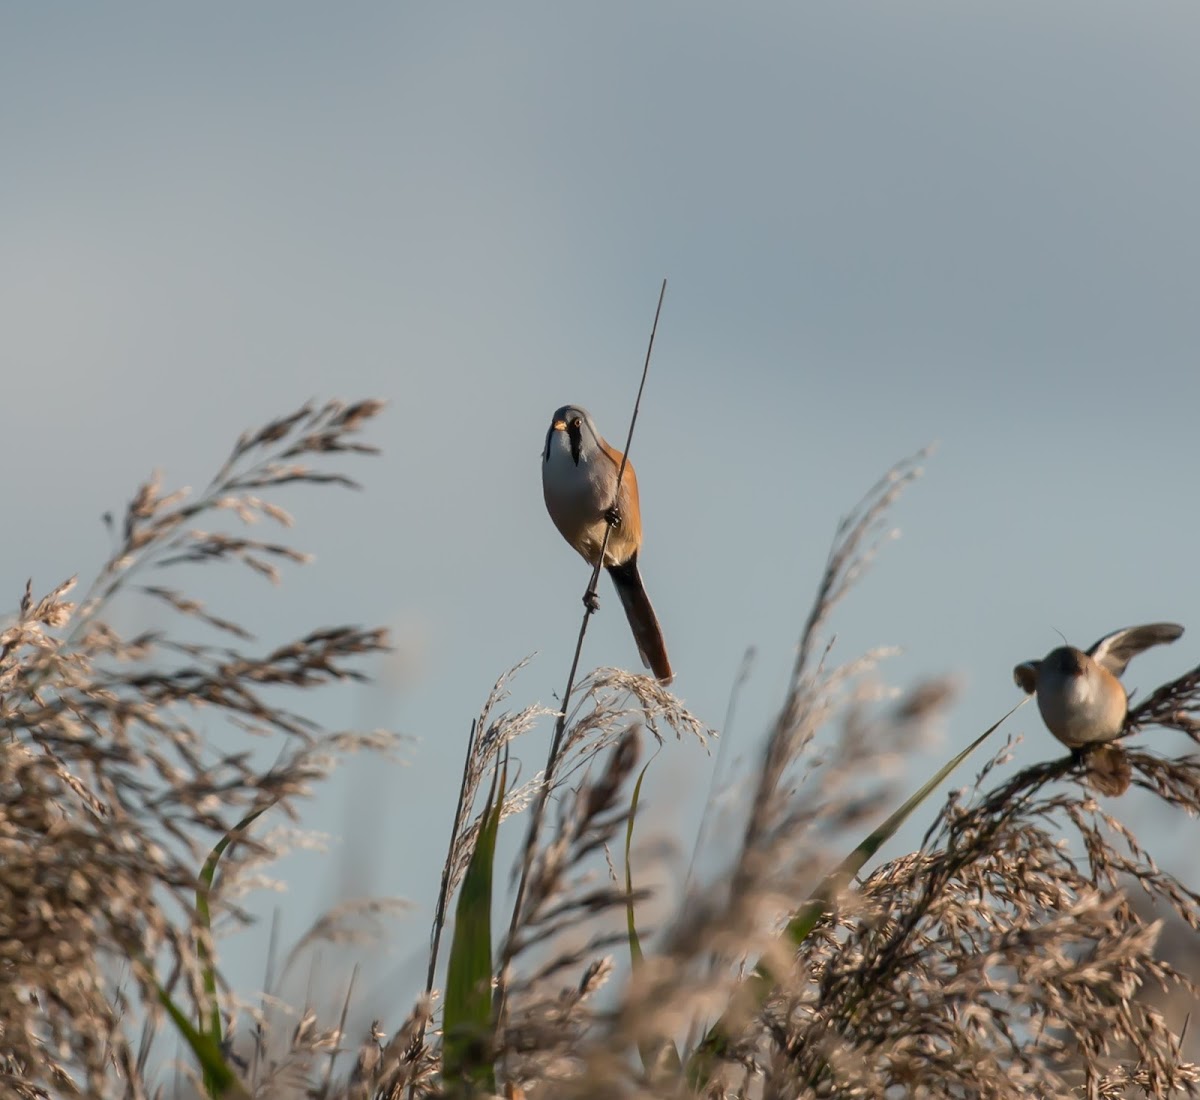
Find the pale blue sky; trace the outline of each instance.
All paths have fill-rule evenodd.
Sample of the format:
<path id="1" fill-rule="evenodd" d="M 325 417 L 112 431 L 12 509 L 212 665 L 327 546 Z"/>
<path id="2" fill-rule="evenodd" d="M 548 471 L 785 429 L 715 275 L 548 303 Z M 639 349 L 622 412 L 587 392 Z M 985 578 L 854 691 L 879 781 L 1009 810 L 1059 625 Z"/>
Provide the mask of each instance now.
<path id="1" fill-rule="evenodd" d="M 1144 689 L 1200 660 L 1196 495 L 1200 328 L 1200 7 L 1185 3 L 453 5 L 9 5 L 0 31 L 0 210 L 7 536 L 0 545 L 0 578 L 15 604 L 28 574 L 41 589 L 98 565 L 108 550 L 99 514 L 119 506 L 153 466 L 175 483 L 203 484 L 239 432 L 312 396 L 387 397 L 381 460 L 359 464 L 365 495 L 293 494 L 300 543 L 319 557 L 277 591 L 239 585 L 230 601 L 268 641 L 330 621 L 387 622 L 416 654 L 399 685 L 330 695 L 316 709 L 328 723 L 377 722 L 417 736 L 409 766 L 334 784 L 304 822 L 348 838 L 330 857 L 299 861 L 287 917 L 293 934 L 343 887 L 407 895 L 422 907 L 399 931 L 398 960 L 423 948 L 469 723 L 499 671 L 536 649 L 541 655 L 515 683 L 514 703 L 551 702 L 566 674 L 587 572 L 543 514 L 538 459 L 549 414 L 566 401 L 586 405 L 609 440 L 621 445 L 661 277 L 671 283 L 634 449 L 646 525 L 643 573 L 662 620 L 684 700 L 717 725 L 745 646 L 760 649 L 730 754 L 750 760 L 781 690 L 836 521 L 891 462 L 936 439 L 940 450 L 894 517 L 904 533 L 836 619 L 840 655 L 895 643 L 891 682 L 954 672 L 965 687 L 935 758 L 948 756 L 1017 701 L 1010 667 L 1068 638 L 1081 645 L 1118 626 L 1168 617 L 1190 627 L 1182 642 L 1135 662 L 1127 681 Z M 709 764 L 693 745 L 670 744 L 650 784 L 647 821 L 689 843 Z M 629 665 L 637 657 L 606 580 L 584 663 Z M 1057 751 L 1030 707 L 1021 762 Z M 1150 832 L 1167 819 L 1132 796 L 1119 806 Z M 528 775 L 544 758 L 546 730 L 521 750 Z M 408 990 L 394 987 L 378 1013 L 397 1022 Z M 350 865 L 360 843 L 373 850 L 371 874 Z"/>

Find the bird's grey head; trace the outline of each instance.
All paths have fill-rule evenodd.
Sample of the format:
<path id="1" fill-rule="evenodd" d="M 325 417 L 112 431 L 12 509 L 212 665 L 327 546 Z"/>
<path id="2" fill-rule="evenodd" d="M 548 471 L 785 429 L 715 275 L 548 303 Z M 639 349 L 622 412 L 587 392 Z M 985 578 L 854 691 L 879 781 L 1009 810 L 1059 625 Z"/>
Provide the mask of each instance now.
<path id="1" fill-rule="evenodd" d="M 548 462 L 556 436 L 565 444 L 574 463 L 578 465 L 582 456 L 600 448 L 600 437 L 587 410 L 577 405 L 565 405 L 555 411 L 546 439 L 542 460 Z"/>
<path id="2" fill-rule="evenodd" d="M 1084 674 L 1087 669 L 1087 656 L 1079 650 L 1070 646 L 1064 646 L 1051 651 L 1041 663 L 1041 667 L 1046 670 L 1051 670 L 1063 676 L 1078 676 Z"/>

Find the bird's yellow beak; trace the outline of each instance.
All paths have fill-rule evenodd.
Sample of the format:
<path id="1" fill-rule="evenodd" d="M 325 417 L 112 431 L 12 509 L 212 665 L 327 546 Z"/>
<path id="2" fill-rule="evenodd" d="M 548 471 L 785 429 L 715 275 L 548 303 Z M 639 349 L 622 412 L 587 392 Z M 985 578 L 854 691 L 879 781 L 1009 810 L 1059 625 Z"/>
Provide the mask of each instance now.
<path id="1" fill-rule="evenodd" d="M 552 422 L 552 429 L 558 431 L 564 431 L 567 427 L 566 421 L 559 419 Z"/>

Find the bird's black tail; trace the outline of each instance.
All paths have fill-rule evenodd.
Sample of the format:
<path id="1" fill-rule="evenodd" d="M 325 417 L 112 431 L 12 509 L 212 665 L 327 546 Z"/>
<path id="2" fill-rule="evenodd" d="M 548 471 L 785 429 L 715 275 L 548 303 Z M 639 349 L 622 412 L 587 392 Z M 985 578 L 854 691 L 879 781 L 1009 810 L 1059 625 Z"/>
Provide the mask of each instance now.
<path id="1" fill-rule="evenodd" d="M 651 669 L 657 679 L 665 684 L 673 680 L 673 672 L 667 654 L 662 631 L 641 579 L 637 566 L 636 552 L 624 563 L 607 567 L 623 606 L 644 664 Z"/>

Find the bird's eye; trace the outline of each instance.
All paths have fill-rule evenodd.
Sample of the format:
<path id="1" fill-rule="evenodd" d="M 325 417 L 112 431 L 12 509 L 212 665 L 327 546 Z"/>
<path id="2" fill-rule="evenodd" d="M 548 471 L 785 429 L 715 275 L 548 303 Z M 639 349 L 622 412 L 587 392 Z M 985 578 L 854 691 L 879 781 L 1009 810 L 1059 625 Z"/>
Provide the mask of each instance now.
<path id="1" fill-rule="evenodd" d="M 582 423 L 581 418 L 575 417 L 572 422 L 572 427 L 576 428 L 576 429 L 580 428 Z"/>

